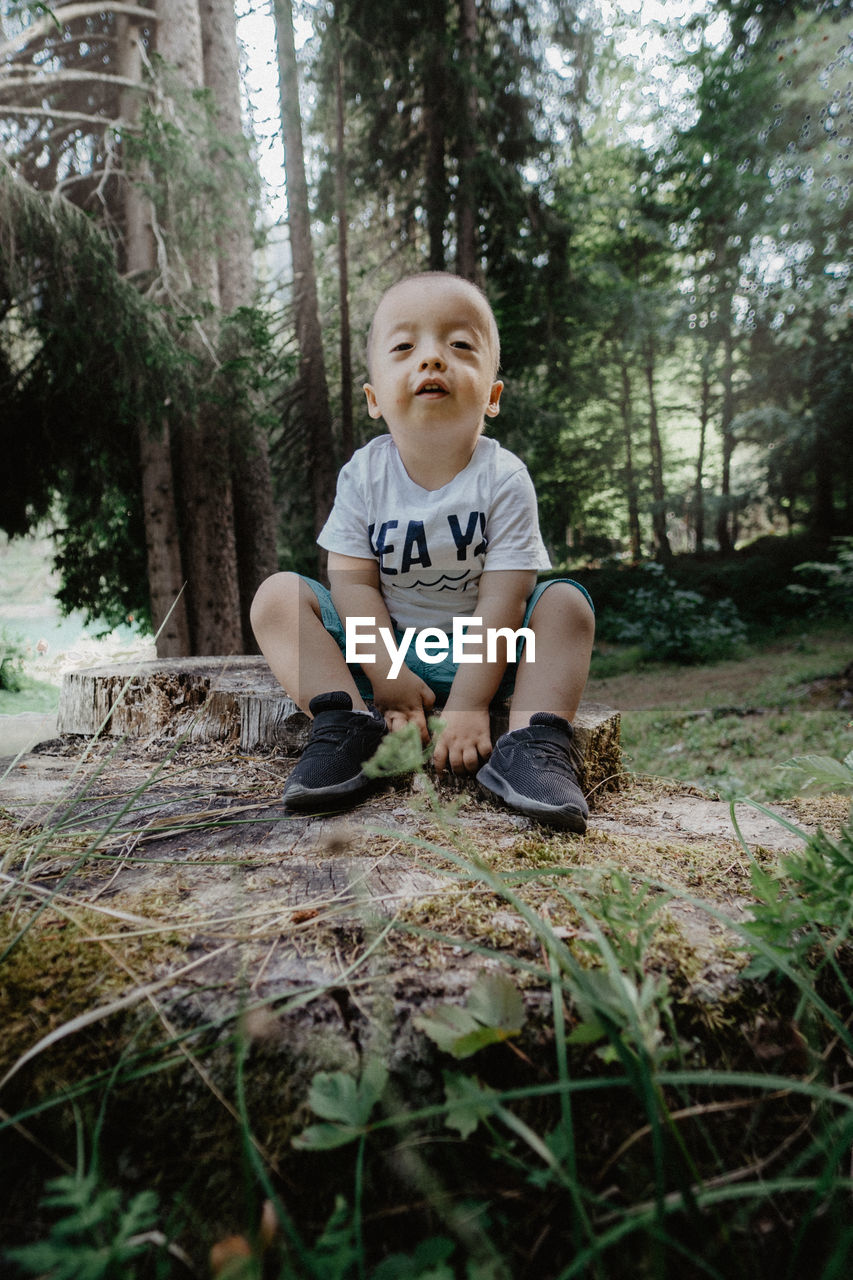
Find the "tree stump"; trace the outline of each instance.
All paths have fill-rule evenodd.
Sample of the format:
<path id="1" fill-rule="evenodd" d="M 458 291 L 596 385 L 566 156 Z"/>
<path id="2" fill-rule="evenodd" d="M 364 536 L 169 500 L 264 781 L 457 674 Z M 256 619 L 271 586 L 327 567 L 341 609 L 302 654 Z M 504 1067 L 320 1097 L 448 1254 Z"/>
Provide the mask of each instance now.
<path id="1" fill-rule="evenodd" d="M 288 754 L 299 754 L 307 739 L 310 720 L 283 691 L 261 656 L 202 657 L 94 667 L 67 673 L 63 678 L 58 717 L 59 734 L 126 736 L 201 742 L 234 741 L 242 752 L 276 748 Z M 589 793 L 618 788 L 621 772 L 620 713 L 599 703 L 583 702 L 575 719 L 577 763 L 583 789 Z M 507 707 L 493 712 L 493 734 L 506 728 Z"/>

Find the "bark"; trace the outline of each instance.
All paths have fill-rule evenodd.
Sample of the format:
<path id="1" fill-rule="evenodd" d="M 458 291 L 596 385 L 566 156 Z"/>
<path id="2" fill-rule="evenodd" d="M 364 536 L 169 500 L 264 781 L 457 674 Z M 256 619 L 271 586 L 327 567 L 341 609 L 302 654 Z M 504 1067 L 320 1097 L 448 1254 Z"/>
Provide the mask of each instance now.
<path id="1" fill-rule="evenodd" d="M 302 128 L 291 0 L 275 0 L 274 7 L 277 37 L 282 123 L 288 203 L 288 219 L 292 256 L 295 323 L 300 356 L 300 390 L 309 469 L 311 480 L 315 531 L 319 532 L 331 508 L 335 490 L 334 446 L 331 425 L 331 413 L 323 353 L 315 270 L 310 230 L 310 216 L 302 137 Z"/>
<path id="2" fill-rule="evenodd" d="M 707 430 L 710 417 L 711 384 L 710 377 L 709 358 L 706 354 L 702 362 L 702 372 L 699 445 L 697 454 L 693 509 L 693 518 L 695 551 L 701 558 L 704 554 L 705 532 L 704 476 L 705 457 L 707 441 Z"/>
<path id="3" fill-rule="evenodd" d="M 647 342 L 644 368 L 648 393 L 649 409 L 648 423 L 650 450 L 650 474 L 653 500 L 652 517 L 656 557 L 664 562 L 673 558 L 668 536 L 666 521 L 666 497 L 663 473 L 663 450 L 658 417 L 655 383 L 655 354 L 654 341 L 651 337 Z"/>
<path id="4" fill-rule="evenodd" d="M 442 272 L 446 267 L 444 236 L 447 223 L 448 202 L 447 191 L 445 122 L 447 111 L 446 78 L 443 37 L 443 5 L 436 22 L 437 30 L 430 31 L 424 90 L 424 115 L 426 135 L 425 184 L 424 203 L 427 227 L 429 270 Z"/>
<path id="5" fill-rule="evenodd" d="M 276 532 L 277 523 L 267 440 L 249 406 L 230 430 L 230 463 L 233 494 L 243 648 L 249 653 L 257 649 L 249 619 L 250 604 L 260 583 L 277 569 Z M 200 0 L 200 12 L 205 86 L 211 93 L 216 109 L 217 126 L 227 148 L 240 157 L 246 150 L 240 101 L 239 58 L 234 7 L 231 0 Z M 253 304 L 255 297 L 252 232 L 248 202 L 238 182 L 239 167 L 228 173 L 223 185 L 224 218 L 217 234 L 217 258 L 220 307 L 226 315 Z"/>
<path id="6" fill-rule="evenodd" d="M 459 159 L 457 210 L 457 273 L 467 279 L 475 281 L 477 273 L 476 196 L 475 166 L 477 150 L 477 109 L 478 99 L 476 82 L 477 8 L 476 0 L 460 0 L 461 58 L 462 73 L 466 80 L 463 102 L 462 132 Z"/>
<path id="7" fill-rule="evenodd" d="M 338 230 L 338 270 L 340 325 L 341 435 L 343 463 L 350 458 L 354 450 L 354 431 L 352 397 L 353 390 L 351 336 L 349 309 L 349 269 L 346 148 L 343 74 L 343 62 L 340 40 L 339 18 L 336 6 L 335 19 L 336 47 L 335 78 L 336 102 L 336 199 Z"/>
<path id="8" fill-rule="evenodd" d="M 833 443 L 832 436 L 823 422 L 818 419 L 816 426 L 815 451 L 815 481 L 813 526 L 818 538 L 827 543 L 831 542 L 835 532 L 834 469 L 834 460 L 832 455 Z"/>
<path id="9" fill-rule="evenodd" d="M 169 423 L 164 419 L 160 435 L 156 434 L 145 424 L 140 424 L 139 451 L 148 576 L 152 620 L 158 655 L 163 658 L 183 656 L 190 651 L 190 633 L 183 587 L 184 583 L 174 486 Z M 150 203 L 140 184 L 126 179 L 124 190 L 125 237 L 125 268 L 128 275 L 146 277 L 156 267 L 156 250 L 152 229 Z M 123 15 L 116 23 L 120 74 L 132 84 L 140 84 L 142 66 L 139 25 Z M 122 94 L 121 117 L 130 122 L 137 116 L 140 99 L 137 89 Z"/>
<path id="10" fill-rule="evenodd" d="M 192 651 L 197 654 L 235 653 L 242 650 L 238 573 L 227 431 L 211 405 L 202 403 L 196 415 L 184 425 L 179 451 L 184 563 L 188 578 L 188 607 L 191 621 Z M 190 92 L 202 88 L 204 81 L 200 19 L 197 0 L 158 0 L 157 52 L 176 71 L 181 85 Z M 204 246 L 197 246 L 187 257 L 188 272 L 196 291 L 190 305 L 219 308 L 218 266 L 215 255 Z"/>
<path id="11" fill-rule="evenodd" d="M 732 329 L 731 298 L 728 298 L 726 307 L 727 313 L 723 318 L 723 357 L 722 380 L 723 397 L 720 429 L 722 450 L 721 471 L 721 509 L 717 520 L 716 533 L 721 555 L 731 555 L 735 547 L 732 532 L 731 491 L 731 462 L 735 444 L 732 429 L 734 414 L 734 393 L 733 388 L 734 366 L 734 338 Z"/>
<path id="12" fill-rule="evenodd" d="M 0 45 L 0 59 L 4 59 L 25 49 L 30 45 L 40 43 L 46 35 L 55 35 L 57 19 L 51 11 L 50 16 L 31 22 L 22 30 Z M 101 17 L 106 9 L 103 3 L 83 3 L 62 6 L 61 19 L 65 27 L 72 22 L 80 18 Z M 110 13 L 129 17 L 149 23 L 154 16 L 148 8 L 135 5 L 116 3 L 110 3 L 108 7 Z"/>
<path id="13" fill-rule="evenodd" d="M 127 666 L 107 665 L 68 673 L 63 679 L 58 718 L 59 733 L 94 734 L 103 727 L 104 734 L 133 738 L 185 738 L 192 742 L 233 741 L 243 752 L 273 748 L 297 754 L 306 744 L 311 720 L 286 695 L 261 657 L 245 656 L 229 660 L 200 658 L 164 663 L 158 661 L 139 665 L 129 688 Z M 621 775 L 621 718 L 619 712 L 598 702 L 582 701 L 574 722 L 575 763 L 594 807 L 597 791 L 618 789 Z M 504 732 L 509 719 L 506 703 L 493 708 L 493 734 Z"/>
<path id="14" fill-rule="evenodd" d="M 620 409 L 625 447 L 625 480 L 629 526 L 629 535 L 632 561 L 639 562 L 642 553 L 638 490 L 633 455 L 633 418 L 630 373 L 624 358 L 620 361 L 621 379 Z"/>
<path id="15" fill-rule="evenodd" d="M 155 632 L 157 653 L 162 658 L 182 657 L 190 651 L 191 642 L 185 595 L 174 487 L 171 440 L 168 424 L 164 422 L 161 435 L 157 436 L 145 425 L 140 430 L 139 450 L 146 543 L 147 566 L 153 628 Z"/>

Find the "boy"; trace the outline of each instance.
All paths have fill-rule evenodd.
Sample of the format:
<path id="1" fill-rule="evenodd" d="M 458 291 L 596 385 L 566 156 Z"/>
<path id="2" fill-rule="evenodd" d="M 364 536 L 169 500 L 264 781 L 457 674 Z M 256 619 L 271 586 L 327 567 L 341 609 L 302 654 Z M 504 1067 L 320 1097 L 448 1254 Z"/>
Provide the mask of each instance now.
<path id="1" fill-rule="evenodd" d="M 483 790 L 531 818 L 583 833 L 588 809 L 570 762 L 571 725 L 586 681 L 594 631 L 594 614 L 586 590 L 567 579 L 536 585 L 537 571 L 550 566 L 540 534 L 533 483 L 520 460 L 483 434 L 484 420 L 498 415 L 501 392 L 498 327 L 485 296 L 474 284 L 443 272 L 406 277 L 388 290 L 379 302 L 368 340 L 367 412 L 389 429 L 356 452 L 340 473 L 334 507 L 317 541 L 328 551 L 329 589 L 292 573 L 276 574 L 261 585 L 253 604 L 252 627 L 273 672 L 296 703 L 314 717 L 309 742 L 287 783 L 282 799 L 289 810 L 316 811 L 350 805 L 372 787 L 361 766 L 374 753 L 384 733 L 414 722 L 427 743 L 426 715 L 439 698 L 444 724 L 432 758 L 438 772 L 475 773 Z M 489 704 L 513 689 L 510 727 L 491 749 Z M 459 620 L 475 618 L 453 659 L 442 655 Z M 515 633 L 523 626 L 523 648 L 519 661 L 500 631 Z M 477 636 L 497 640 L 475 653 Z"/>

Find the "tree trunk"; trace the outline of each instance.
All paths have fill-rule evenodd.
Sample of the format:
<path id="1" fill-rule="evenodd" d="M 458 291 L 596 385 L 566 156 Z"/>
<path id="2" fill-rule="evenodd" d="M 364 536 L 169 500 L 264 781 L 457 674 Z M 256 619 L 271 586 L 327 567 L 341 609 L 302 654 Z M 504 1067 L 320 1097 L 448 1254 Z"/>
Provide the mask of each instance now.
<path id="1" fill-rule="evenodd" d="M 733 375 L 734 371 L 734 341 L 732 329 L 731 302 L 729 297 L 726 307 L 726 314 L 723 318 L 723 347 L 724 353 L 722 374 L 723 400 L 720 427 L 722 450 L 721 475 L 721 507 L 717 522 L 716 532 L 721 555 L 732 555 L 734 545 L 731 530 L 732 514 L 731 491 L 731 462 L 734 449 L 732 426 L 734 415 Z"/>
<path id="2" fill-rule="evenodd" d="M 476 216 L 477 196 L 475 174 L 477 147 L 477 110 L 478 98 L 476 80 L 477 10 L 476 0 L 460 0 L 461 64 L 464 86 L 462 132 L 459 159 L 457 198 L 457 273 L 467 279 L 475 281 L 477 273 L 477 249 Z"/>
<path id="3" fill-rule="evenodd" d="M 188 602 L 194 654 L 228 654 L 243 650 L 228 434 L 213 405 L 202 403 L 193 419 L 185 423 L 180 442 L 179 456 L 184 562 L 188 577 Z M 192 93 L 203 87 L 204 81 L 200 17 L 196 0 L 158 0 L 157 52 L 175 70 L 182 86 Z M 215 255 L 202 245 L 186 253 L 188 272 L 196 293 L 190 305 L 219 308 L 218 268 Z"/>
<path id="4" fill-rule="evenodd" d="M 185 656 L 190 650 L 189 625 L 183 589 L 184 583 L 174 486 L 169 423 L 164 419 L 160 435 L 155 434 L 144 424 L 140 424 L 139 453 L 151 615 L 158 656 L 164 658 Z M 125 271 L 131 277 L 146 278 L 156 267 L 156 251 L 151 222 L 151 206 L 140 182 L 133 182 L 126 172 L 124 190 L 125 235 L 124 239 Z M 123 15 L 117 18 L 118 74 L 139 84 L 142 68 L 139 25 Z M 120 110 L 122 119 L 131 122 L 138 116 L 140 94 L 126 89 L 121 97 Z"/>
<path id="5" fill-rule="evenodd" d="M 445 52 L 445 11 L 443 3 L 436 7 L 435 19 L 426 35 L 428 43 L 424 92 L 424 115 L 426 142 L 424 208 L 426 215 L 429 270 L 442 271 L 446 269 L 445 236 L 448 208 L 446 162 L 446 138 L 445 123 L 447 112 Z"/>
<path id="6" fill-rule="evenodd" d="M 701 403 L 700 408 L 700 432 L 696 466 L 696 475 L 693 506 L 693 522 L 696 554 L 700 557 L 704 556 L 705 529 L 704 476 L 705 455 L 707 440 L 707 430 L 710 414 L 711 383 L 710 376 L 710 357 L 707 351 L 702 361 Z"/>
<path id="7" fill-rule="evenodd" d="M 217 742 L 230 739 L 245 752 L 274 747 L 289 753 L 300 753 L 307 742 L 310 720 L 284 692 L 262 657 L 242 656 L 231 660 L 199 657 L 178 662 L 107 665 L 70 672 L 63 679 L 58 718 L 59 733 L 115 735 L 132 738 L 184 738 L 190 742 Z M 577 712 L 573 742 L 575 762 L 593 808 L 597 791 L 618 789 L 621 781 L 621 714 L 600 703 L 582 701 Z M 492 710 L 495 736 L 506 731 L 508 708 L 503 703 Z"/>
<path id="8" fill-rule="evenodd" d="M 277 569 L 276 518 L 267 440 L 249 405 L 234 422 L 230 432 L 230 453 L 243 646 L 246 652 L 258 651 L 249 619 L 250 604 L 260 583 Z M 248 153 L 242 124 L 236 20 L 232 0 L 199 0 L 205 85 L 210 92 L 216 109 L 217 126 L 225 142 L 240 158 Z M 253 244 L 249 205 L 238 181 L 239 167 L 225 174 L 221 196 L 227 208 L 217 234 L 218 274 L 220 305 L 225 316 L 254 303 Z"/>
<path id="9" fill-rule="evenodd" d="M 663 451 L 658 418 L 654 377 L 655 371 L 655 355 L 654 340 L 650 337 L 646 343 L 645 372 L 649 404 L 649 414 L 648 418 L 650 453 L 650 473 L 652 493 L 652 518 L 656 558 L 664 562 L 671 560 L 672 553 L 668 538 L 666 516 L 666 497 L 663 472 Z"/>
<path id="10" fill-rule="evenodd" d="M 815 426 L 815 482 L 813 528 L 818 538 L 827 544 L 831 542 L 835 532 L 834 491 L 834 476 L 835 468 L 832 450 L 832 435 L 818 416 Z"/>
<path id="11" fill-rule="evenodd" d="M 336 118 L 336 165 L 335 172 L 338 231 L 338 267 L 340 330 L 341 441 L 343 463 L 350 459 L 354 450 L 354 429 L 352 400 L 353 386 L 350 319 L 349 314 L 349 282 L 347 184 L 343 59 L 341 46 L 338 8 L 336 4 L 334 16 L 336 43 L 335 78 Z"/>
<path id="12" fill-rule="evenodd" d="M 274 0 L 277 39 L 283 138 L 284 142 L 289 226 L 292 256 L 295 323 L 300 355 L 300 376 L 302 407 L 312 488 L 315 532 L 319 532 L 331 508 L 335 489 L 334 450 L 328 389 L 324 362 L 305 170 L 291 0 Z"/>
<path id="13" fill-rule="evenodd" d="M 621 379 L 620 410 L 625 446 L 625 482 L 628 511 L 629 537 L 632 561 L 639 562 L 642 552 L 639 512 L 639 501 L 633 455 L 633 422 L 630 374 L 627 364 L 623 357 L 620 361 Z"/>

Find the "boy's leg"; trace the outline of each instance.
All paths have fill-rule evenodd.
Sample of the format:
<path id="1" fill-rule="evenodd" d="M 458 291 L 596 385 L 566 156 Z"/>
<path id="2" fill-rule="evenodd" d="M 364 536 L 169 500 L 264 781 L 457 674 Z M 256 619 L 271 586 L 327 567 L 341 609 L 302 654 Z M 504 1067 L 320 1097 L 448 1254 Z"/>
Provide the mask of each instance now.
<path id="1" fill-rule="evenodd" d="M 264 581 L 253 602 L 251 620 L 256 637 L 270 667 L 285 690 L 312 719 L 310 738 L 283 791 L 285 807 L 306 812 L 322 812 L 352 805 L 375 788 L 375 782 L 364 774 L 362 766 L 375 752 L 387 730 L 379 713 L 369 712 L 334 635 L 328 631 L 322 614 L 325 606 L 329 612 L 328 620 L 340 629 L 329 595 L 318 583 L 316 592 L 309 581 L 291 573 L 280 573 Z M 322 604 L 318 592 L 322 592 L 326 605 Z"/>
<path id="2" fill-rule="evenodd" d="M 531 818 L 583 834 L 589 811 L 573 769 L 571 746 L 572 724 L 586 682 L 594 634 L 594 614 L 590 603 L 581 589 L 565 582 L 553 582 L 540 594 L 525 624 L 534 632 L 534 661 L 530 660 L 528 643 L 518 664 L 508 732 L 496 741 L 491 757 L 476 775 L 485 792 Z"/>
<path id="3" fill-rule="evenodd" d="M 509 725 L 510 730 L 526 726 L 534 713 L 547 711 L 573 722 L 587 680 L 595 632 L 595 620 L 592 606 L 580 589 L 566 582 L 556 581 L 547 586 L 535 604 L 527 625 L 535 635 L 535 654 L 533 663 L 529 661 L 529 649 L 526 644 L 517 668 Z"/>
<path id="4" fill-rule="evenodd" d="M 306 579 L 295 573 L 283 572 L 266 579 L 257 592 L 251 608 L 251 622 L 258 643 L 273 673 L 288 694 L 306 714 L 310 714 L 309 703 L 317 695 L 338 690 L 349 693 L 354 710 L 367 711 L 366 704 L 345 661 L 343 652 L 323 623 L 320 601 Z"/>

